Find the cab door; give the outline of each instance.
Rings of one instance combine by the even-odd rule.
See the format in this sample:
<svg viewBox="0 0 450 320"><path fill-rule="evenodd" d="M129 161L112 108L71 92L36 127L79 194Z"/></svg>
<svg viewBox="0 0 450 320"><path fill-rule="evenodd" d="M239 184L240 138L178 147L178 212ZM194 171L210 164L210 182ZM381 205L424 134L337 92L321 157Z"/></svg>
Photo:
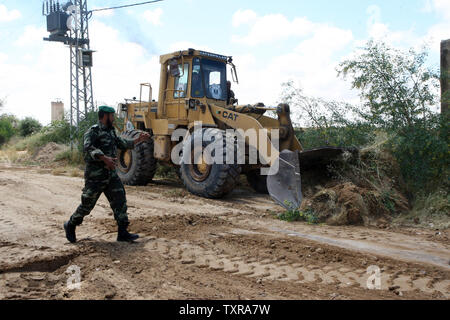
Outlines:
<svg viewBox="0 0 450 320"><path fill-rule="evenodd" d="M190 88L190 62L185 60L182 66L181 61L178 66L179 70L179 76L175 77L170 74L168 78L168 83L166 93L166 107L167 117L170 119L187 119L187 111L185 107L187 98L188 100L190 96L189 92Z"/></svg>

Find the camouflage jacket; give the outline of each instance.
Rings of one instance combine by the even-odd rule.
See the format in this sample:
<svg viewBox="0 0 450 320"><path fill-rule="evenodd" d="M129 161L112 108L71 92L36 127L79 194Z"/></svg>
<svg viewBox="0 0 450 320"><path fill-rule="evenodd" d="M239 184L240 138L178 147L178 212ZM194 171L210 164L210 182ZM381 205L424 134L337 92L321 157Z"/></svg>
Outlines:
<svg viewBox="0 0 450 320"><path fill-rule="evenodd" d="M113 157L114 159L117 155L117 149L124 150L134 148L134 141L121 138L122 137L118 137L114 128L108 128L99 122L99 123L91 127L84 135L84 157L86 164L86 173L88 177L90 172L96 172L100 175L109 171L104 164L99 158L101 156Z"/></svg>

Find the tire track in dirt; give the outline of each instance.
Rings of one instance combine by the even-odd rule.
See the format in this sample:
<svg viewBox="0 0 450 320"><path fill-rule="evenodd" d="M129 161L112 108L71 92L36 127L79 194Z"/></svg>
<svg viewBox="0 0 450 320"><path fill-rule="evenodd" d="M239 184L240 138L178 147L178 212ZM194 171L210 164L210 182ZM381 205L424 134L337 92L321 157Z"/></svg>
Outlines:
<svg viewBox="0 0 450 320"><path fill-rule="evenodd" d="M180 188L172 185L150 185L146 187L126 187L130 206L131 231L143 235L143 240L132 246L117 244L115 240L117 229L106 199L101 198L98 206L78 231L79 241L78 245L67 245L62 228L62 223L78 204L83 180L37 173L29 169L0 169L0 243L3 263L0 267L0 280L8 284L6 293L11 298L49 298L57 294L56 298L87 298L104 299L109 297L121 299L144 298L230 298L269 297L273 299L326 298L339 296L345 298L397 298L387 289L398 286L398 291L404 291L407 298L441 298L448 293L450 274L445 268L390 259L364 250L355 250L301 237L292 237L273 228L333 238L372 242L395 248L411 247L415 241L421 244L421 250L448 250L449 244L426 240L426 236L398 235L390 231L358 227L339 227L311 226L299 223L287 223L273 218L273 213L280 209L268 197L253 195L248 190L238 189L228 198L222 201L199 198L188 194ZM83 269L83 292L65 297L66 265L71 253L76 253L73 262ZM366 289L367 278L366 267L372 264L381 265L383 291L373 292ZM50 289L54 277L59 277L60 289Z"/></svg>
<svg viewBox="0 0 450 320"><path fill-rule="evenodd" d="M445 269L450 270L450 259L449 261L450 248L447 243L437 243L422 239L415 238L407 235L399 235L384 231L359 232L353 229L350 230L352 234L346 234L342 231L336 231L327 226L326 229L321 226L311 226L303 224L287 224L282 221L263 219L250 219L245 215L220 215L219 217L229 221L237 225L241 225L256 230L263 229L270 233L276 233L331 245L345 249L365 252L368 254L375 254L397 259L419 263L433 264Z"/></svg>
<svg viewBox="0 0 450 320"><path fill-rule="evenodd" d="M194 245L187 241L182 242L174 239L156 238L149 238L149 242L144 246L147 250L175 260L184 265L193 265L201 269L208 269L212 271L221 271L233 275L240 275L252 278L277 281L287 281L302 284L309 283L332 284L341 287L356 287L367 288L367 281L369 276L365 270L361 269L353 271L343 265L339 268L326 267L322 269L312 264L291 263L287 261L278 262L274 259L261 260L248 258L239 254L234 256L223 254ZM443 294L446 298L450 298L450 280L435 281L431 278L414 279L405 275L398 276L394 274L383 272L381 276L382 291L393 287L397 290L406 292L416 290L431 294L437 291Z"/></svg>

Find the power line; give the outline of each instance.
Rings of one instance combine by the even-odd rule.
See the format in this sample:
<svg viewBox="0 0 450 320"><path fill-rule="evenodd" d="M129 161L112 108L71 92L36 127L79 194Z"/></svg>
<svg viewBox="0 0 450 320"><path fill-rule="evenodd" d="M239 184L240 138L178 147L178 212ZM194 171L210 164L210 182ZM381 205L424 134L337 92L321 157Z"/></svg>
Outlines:
<svg viewBox="0 0 450 320"><path fill-rule="evenodd" d="M149 1L138 3L113 7L96 9L92 10L90 10L90 13L100 11L112 10L124 8L129 7L137 6L154 3L161 2L165 0L152 0L154 1Z"/></svg>

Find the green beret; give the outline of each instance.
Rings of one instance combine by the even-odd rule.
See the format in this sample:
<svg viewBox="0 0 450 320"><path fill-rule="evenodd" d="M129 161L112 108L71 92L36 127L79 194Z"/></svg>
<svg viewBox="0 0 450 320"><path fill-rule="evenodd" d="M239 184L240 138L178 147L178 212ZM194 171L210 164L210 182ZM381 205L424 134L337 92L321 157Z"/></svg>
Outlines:
<svg viewBox="0 0 450 320"><path fill-rule="evenodd" d="M100 106L99 109L99 111L102 111L106 113L115 113L115 109L111 107L107 106Z"/></svg>

